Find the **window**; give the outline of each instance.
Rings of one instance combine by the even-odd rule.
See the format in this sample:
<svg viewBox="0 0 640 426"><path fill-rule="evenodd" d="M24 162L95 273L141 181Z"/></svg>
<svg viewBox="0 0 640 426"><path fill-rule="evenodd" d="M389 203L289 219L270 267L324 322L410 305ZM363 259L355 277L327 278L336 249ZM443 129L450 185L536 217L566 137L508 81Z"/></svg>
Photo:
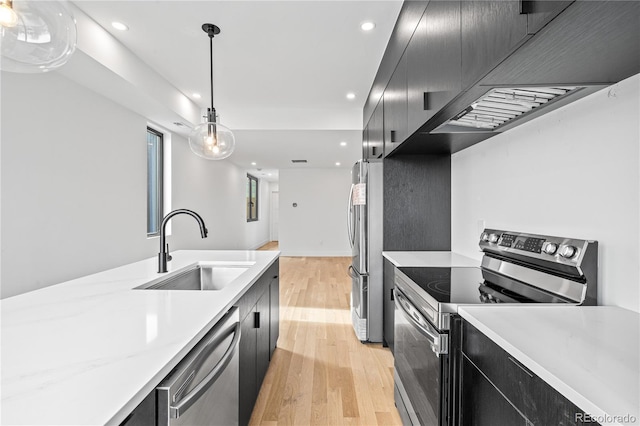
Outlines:
<svg viewBox="0 0 640 426"><path fill-rule="evenodd" d="M147 237L159 236L160 230L160 226L163 216L163 134L151 128L147 128Z"/></svg>
<svg viewBox="0 0 640 426"><path fill-rule="evenodd" d="M258 179L255 177L247 174L247 221L258 221Z"/></svg>

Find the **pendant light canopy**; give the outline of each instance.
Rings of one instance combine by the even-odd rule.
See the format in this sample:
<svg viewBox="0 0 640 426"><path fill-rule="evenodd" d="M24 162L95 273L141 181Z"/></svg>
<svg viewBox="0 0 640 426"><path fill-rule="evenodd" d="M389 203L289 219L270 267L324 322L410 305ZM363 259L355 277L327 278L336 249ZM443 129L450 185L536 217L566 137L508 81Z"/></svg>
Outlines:
<svg viewBox="0 0 640 426"><path fill-rule="evenodd" d="M202 28L209 38L210 46L211 107L207 111L207 122L201 124L195 127L191 132L189 136L189 141L190 149L197 155L203 158L211 160L220 160L229 157L232 153L235 147L235 139L231 130L217 122L216 112L213 101L213 37L220 33L220 29L215 25L207 23L202 25Z"/></svg>
<svg viewBox="0 0 640 426"><path fill-rule="evenodd" d="M75 20L65 1L56 1L0 0L0 46L1 50L0 69L5 71L25 73L36 73L45 72L58 68L66 63L76 48L77 33Z"/></svg>

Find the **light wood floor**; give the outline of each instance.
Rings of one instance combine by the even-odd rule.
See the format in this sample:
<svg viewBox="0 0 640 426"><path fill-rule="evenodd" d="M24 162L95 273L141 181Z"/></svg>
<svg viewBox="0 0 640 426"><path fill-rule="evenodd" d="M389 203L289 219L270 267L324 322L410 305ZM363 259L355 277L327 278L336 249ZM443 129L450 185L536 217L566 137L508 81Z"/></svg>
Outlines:
<svg viewBox="0 0 640 426"><path fill-rule="evenodd" d="M279 245L278 241L271 241L273 242L269 242L257 249L260 250L277 250L279 249Z"/></svg>
<svg viewBox="0 0 640 426"><path fill-rule="evenodd" d="M340 257L328 258L280 257L280 335L278 345L263 384L250 421L251 425L399 425L401 421L393 401L393 361L390 351L379 344L363 344L356 339L350 322L349 297L351 282L346 272L351 258Z"/></svg>

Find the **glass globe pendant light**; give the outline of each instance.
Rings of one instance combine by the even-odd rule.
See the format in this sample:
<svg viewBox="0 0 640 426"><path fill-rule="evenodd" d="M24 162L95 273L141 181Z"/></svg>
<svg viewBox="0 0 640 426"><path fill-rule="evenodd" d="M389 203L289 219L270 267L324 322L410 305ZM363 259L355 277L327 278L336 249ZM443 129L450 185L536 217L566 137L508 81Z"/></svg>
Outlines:
<svg viewBox="0 0 640 426"><path fill-rule="evenodd" d="M25 73L36 73L47 72L60 67L66 63L75 50L77 37L76 22L65 1L50 0L46 1L10 0L0 0L0 47L1 51L0 68L5 71Z"/></svg>
<svg viewBox="0 0 640 426"><path fill-rule="evenodd" d="M190 132L189 139L190 150L197 155L203 158L211 160L220 160L229 157L232 153L235 147L235 139L233 134L230 129L217 122L216 111L213 104L213 37L220 33L220 29L215 25L206 23L202 25L202 29L206 32L209 37L210 42L211 86L211 107L207 109L207 122L201 124L197 126Z"/></svg>

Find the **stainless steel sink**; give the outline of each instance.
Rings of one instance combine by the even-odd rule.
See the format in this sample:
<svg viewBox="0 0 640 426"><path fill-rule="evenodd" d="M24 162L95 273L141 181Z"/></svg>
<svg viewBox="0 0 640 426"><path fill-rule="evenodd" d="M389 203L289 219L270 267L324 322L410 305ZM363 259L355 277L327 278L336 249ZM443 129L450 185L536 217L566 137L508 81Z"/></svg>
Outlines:
<svg viewBox="0 0 640 426"><path fill-rule="evenodd" d="M138 287L135 289L170 290L195 290L218 291L223 289L243 273L249 269L249 266L243 265L197 265L196 267L172 276L160 281L147 284Z"/></svg>

